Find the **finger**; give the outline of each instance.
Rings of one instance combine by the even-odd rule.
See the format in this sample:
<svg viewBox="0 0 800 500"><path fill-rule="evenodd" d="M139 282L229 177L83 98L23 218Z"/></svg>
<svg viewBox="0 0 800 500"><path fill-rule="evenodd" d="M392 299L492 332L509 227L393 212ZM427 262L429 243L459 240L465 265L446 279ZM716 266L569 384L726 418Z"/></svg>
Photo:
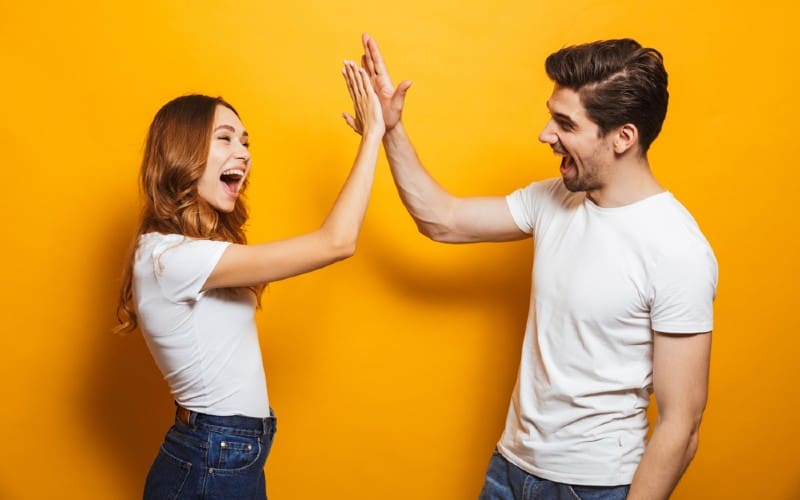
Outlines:
<svg viewBox="0 0 800 500"><path fill-rule="evenodd" d="M369 75L366 70L361 69L359 75L363 85L363 91L365 96L370 96L375 93Z"/></svg>
<svg viewBox="0 0 800 500"><path fill-rule="evenodd" d="M360 75L359 71L361 71L352 61L348 61L347 67L348 73L355 98L354 103L363 99L363 91L360 79Z"/></svg>
<svg viewBox="0 0 800 500"><path fill-rule="evenodd" d="M368 88L372 86L369 82L369 77L365 70L360 68L356 68L356 75L359 86L359 90L362 96L368 96L369 92Z"/></svg>
<svg viewBox="0 0 800 500"><path fill-rule="evenodd" d="M353 91L351 82L348 74L347 71L346 64L342 69L341 71L345 81L347 88L349 96L350 94L351 101L355 101L355 97Z"/></svg>
<svg viewBox="0 0 800 500"><path fill-rule="evenodd" d="M351 79L348 73L346 61L345 60L345 65L342 69L342 74L345 80L347 87L349 95L350 95L351 101L356 102L356 98L354 92Z"/></svg>
<svg viewBox="0 0 800 500"><path fill-rule="evenodd" d="M362 56L362 65L367 71L370 76L375 76L375 66L368 46L368 42L370 39L369 35L363 32L362 37L362 42L364 53Z"/></svg>
<svg viewBox="0 0 800 500"><path fill-rule="evenodd" d="M380 51L376 41L368 35L365 34L365 50L372 62L373 68L372 74L377 76L384 77L389 80L389 75L384 62Z"/></svg>
<svg viewBox="0 0 800 500"><path fill-rule="evenodd" d="M348 125L349 126L356 132L360 134L362 132L358 126L358 125L356 121L352 116L347 113L343 113L343 117Z"/></svg>

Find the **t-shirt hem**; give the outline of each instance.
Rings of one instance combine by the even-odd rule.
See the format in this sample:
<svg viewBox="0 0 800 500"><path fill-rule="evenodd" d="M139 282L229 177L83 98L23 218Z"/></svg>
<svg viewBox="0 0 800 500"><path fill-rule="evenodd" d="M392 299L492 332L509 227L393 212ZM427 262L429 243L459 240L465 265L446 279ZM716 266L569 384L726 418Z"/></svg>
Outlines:
<svg viewBox="0 0 800 500"><path fill-rule="evenodd" d="M530 228L525 224L524 209L518 206L518 201L514 197L516 193L512 193L507 195L505 199L510 213L514 222L520 230L527 234L531 234Z"/></svg>
<svg viewBox="0 0 800 500"><path fill-rule="evenodd" d="M497 443L497 451L507 460L524 471L543 479L570 485L611 487L631 484L633 478L633 474L627 475L590 475L586 474L577 476L551 471L537 467L527 463L523 460L512 453L500 443Z"/></svg>
<svg viewBox="0 0 800 500"><path fill-rule="evenodd" d="M692 334L709 332L713 330L713 323L709 322L710 323L691 324L691 325L671 323L652 323L651 326L654 331L669 334Z"/></svg>

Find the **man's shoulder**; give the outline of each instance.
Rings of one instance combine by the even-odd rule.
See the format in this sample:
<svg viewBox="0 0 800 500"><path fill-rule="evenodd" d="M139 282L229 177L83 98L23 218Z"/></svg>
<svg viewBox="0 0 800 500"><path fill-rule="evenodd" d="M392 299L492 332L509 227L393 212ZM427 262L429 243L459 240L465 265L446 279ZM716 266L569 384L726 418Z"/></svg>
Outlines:
<svg viewBox="0 0 800 500"><path fill-rule="evenodd" d="M518 193L529 198L534 201L548 201L557 206L572 206L585 200L585 193L581 192L572 192L567 189L563 181L560 177L554 177L531 182L525 187L518 190Z"/></svg>

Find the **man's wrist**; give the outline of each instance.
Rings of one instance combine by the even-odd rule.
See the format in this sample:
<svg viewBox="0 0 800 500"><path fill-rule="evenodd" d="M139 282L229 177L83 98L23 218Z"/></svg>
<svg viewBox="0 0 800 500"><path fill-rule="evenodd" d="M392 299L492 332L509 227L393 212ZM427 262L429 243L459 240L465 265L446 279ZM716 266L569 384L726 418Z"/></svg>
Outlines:
<svg viewBox="0 0 800 500"><path fill-rule="evenodd" d="M390 141L397 137L402 136L403 132L403 126L401 120L391 127L392 128L387 127L383 137L384 141Z"/></svg>

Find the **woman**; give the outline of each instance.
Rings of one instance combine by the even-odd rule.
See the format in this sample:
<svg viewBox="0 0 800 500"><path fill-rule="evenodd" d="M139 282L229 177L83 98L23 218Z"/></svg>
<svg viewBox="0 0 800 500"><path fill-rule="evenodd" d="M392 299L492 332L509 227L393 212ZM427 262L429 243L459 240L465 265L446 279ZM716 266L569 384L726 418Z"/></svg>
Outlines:
<svg viewBox="0 0 800 500"><path fill-rule="evenodd" d="M175 420L147 476L144 498L211 498L266 499L264 466L275 430L275 418L270 409L254 316L261 292L267 283L308 272L353 255L369 197L384 126L380 105L364 71L348 60L342 70L355 108L355 116L344 115L349 124L363 133L354 165L332 209L317 231L270 243L248 245L242 228L248 216L242 200L251 166L248 136L234 108L222 99L198 95L181 96L163 106L150 125L141 171L141 180L146 201L138 235L125 273L118 310L119 332L130 331L140 324L149 348L171 390L177 406Z"/></svg>

